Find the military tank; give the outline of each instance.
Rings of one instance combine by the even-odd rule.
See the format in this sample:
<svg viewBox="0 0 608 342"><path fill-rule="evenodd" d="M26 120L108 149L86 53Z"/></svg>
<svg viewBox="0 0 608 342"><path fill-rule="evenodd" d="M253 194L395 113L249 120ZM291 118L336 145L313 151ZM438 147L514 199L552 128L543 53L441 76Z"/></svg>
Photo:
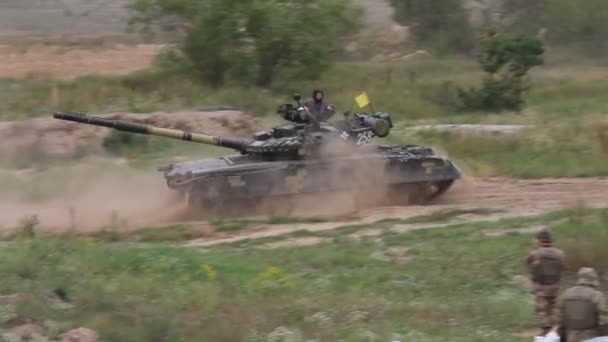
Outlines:
<svg viewBox="0 0 608 342"><path fill-rule="evenodd" d="M163 173L167 186L184 196L190 208L207 210L244 201L256 202L262 199L337 192L351 192L360 194L359 198L369 198L371 193L382 193L380 197L390 203L401 204L423 204L433 200L448 190L455 180L461 177L459 170L451 161L437 154L432 148L415 145L382 145L374 143L374 137L387 137L393 125L390 115L384 112L377 112L373 114L344 112L342 119L329 122L314 122L312 117L301 119L303 114L296 94L297 105L287 104L279 106L277 112L292 122L273 127L269 130L255 133L250 139L211 136L205 134L158 127L125 121L114 120L72 112L56 112L53 118L112 128L121 131L159 136L227 148L239 152L220 157L174 163L160 167L158 171Z"/></svg>

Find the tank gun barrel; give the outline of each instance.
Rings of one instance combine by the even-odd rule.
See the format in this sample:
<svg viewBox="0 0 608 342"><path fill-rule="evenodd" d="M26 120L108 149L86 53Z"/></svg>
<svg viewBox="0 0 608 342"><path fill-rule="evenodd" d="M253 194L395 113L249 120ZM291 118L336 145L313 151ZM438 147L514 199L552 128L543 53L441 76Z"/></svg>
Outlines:
<svg viewBox="0 0 608 342"><path fill-rule="evenodd" d="M161 136L179 140L190 141L204 144L213 145L244 151L248 143L246 140L230 138L224 138L197 133L193 133L186 131L157 127L128 121L114 120L94 116L90 116L79 113L70 113L58 112L53 114L53 118L64 120L93 125L106 127L126 132Z"/></svg>

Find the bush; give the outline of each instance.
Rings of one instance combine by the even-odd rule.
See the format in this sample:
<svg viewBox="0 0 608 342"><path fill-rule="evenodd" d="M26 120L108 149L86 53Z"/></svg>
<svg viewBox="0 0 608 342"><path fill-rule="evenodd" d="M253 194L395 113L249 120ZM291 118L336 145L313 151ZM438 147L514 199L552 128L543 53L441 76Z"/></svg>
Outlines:
<svg viewBox="0 0 608 342"><path fill-rule="evenodd" d="M523 93L529 89L526 78L529 69L543 63L542 57L544 49L540 40L532 36L522 35L499 34L491 31L490 34L481 41L481 50L478 56L478 60L483 70L487 75L480 88L459 89L459 93L464 109L473 110L499 111L504 110L519 110L524 102L522 98Z"/></svg>
<svg viewBox="0 0 608 342"><path fill-rule="evenodd" d="M351 0L311 0L307 1L285 0L135 0L129 5L133 13L129 24L140 27L145 32L149 32L152 25L166 22L170 16L186 28L185 35L180 47L181 54L173 54L175 63L189 67L197 77L214 86L221 86L229 78L248 84L270 86L278 73L289 73L298 78L315 79L330 66L335 50L340 47L341 38L352 32L358 20L359 11L351 4Z"/></svg>
<svg viewBox="0 0 608 342"><path fill-rule="evenodd" d="M130 155L158 151L168 148L170 143L164 140L165 138L159 138L125 132L115 131L111 131L104 139L102 145L106 151L114 155Z"/></svg>

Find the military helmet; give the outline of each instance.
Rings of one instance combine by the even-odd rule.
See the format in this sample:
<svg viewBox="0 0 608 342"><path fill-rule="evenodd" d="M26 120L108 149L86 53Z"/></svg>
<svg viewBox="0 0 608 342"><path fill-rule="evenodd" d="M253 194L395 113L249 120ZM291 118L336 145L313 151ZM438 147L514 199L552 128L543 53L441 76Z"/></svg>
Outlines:
<svg viewBox="0 0 608 342"><path fill-rule="evenodd" d="M552 242L552 236L551 232L549 228L544 228L538 232L536 236L536 239L542 242Z"/></svg>
<svg viewBox="0 0 608 342"><path fill-rule="evenodd" d="M597 273L593 268L585 267L580 269L579 270L577 274L577 285L585 285L595 287L595 288L599 287L599 278Z"/></svg>

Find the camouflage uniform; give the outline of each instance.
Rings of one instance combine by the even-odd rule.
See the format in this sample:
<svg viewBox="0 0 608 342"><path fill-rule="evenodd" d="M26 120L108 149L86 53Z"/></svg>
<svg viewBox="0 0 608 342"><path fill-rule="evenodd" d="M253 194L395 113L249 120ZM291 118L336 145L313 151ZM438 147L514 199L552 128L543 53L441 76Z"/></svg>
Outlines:
<svg viewBox="0 0 608 342"><path fill-rule="evenodd" d="M323 91L319 90L314 90L312 95L312 99L306 101L303 105L306 111L314 117L315 121L320 122L318 123L328 120L335 112L334 108L330 105L323 101L324 95ZM316 97L320 94L321 98L319 99Z"/></svg>
<svg viewBox="0 0 608 342"><path fill-rule="evenodd" d="M538 245L527 255L526 263L531 273L532 279L532 288L535 299L535 308L536 316L544 335L553 325L553 313L560 288L561 273L565 267L565 257L563 252L559 249L552 246L552 239L549 230L543 230L537 236Z"/></svg>
<svg viewBox="0 0 608 342"><path fill-rule="evenodd" d="M599 286L598 276L594 269L590 268L581 268L578 273L578 279L575 286L565 291L559 299L555 315L555 321L565 333L566 342L579 342L589 339L607 334L608 322L608 312L606 306L604 295L598 290Z"/></svg>

